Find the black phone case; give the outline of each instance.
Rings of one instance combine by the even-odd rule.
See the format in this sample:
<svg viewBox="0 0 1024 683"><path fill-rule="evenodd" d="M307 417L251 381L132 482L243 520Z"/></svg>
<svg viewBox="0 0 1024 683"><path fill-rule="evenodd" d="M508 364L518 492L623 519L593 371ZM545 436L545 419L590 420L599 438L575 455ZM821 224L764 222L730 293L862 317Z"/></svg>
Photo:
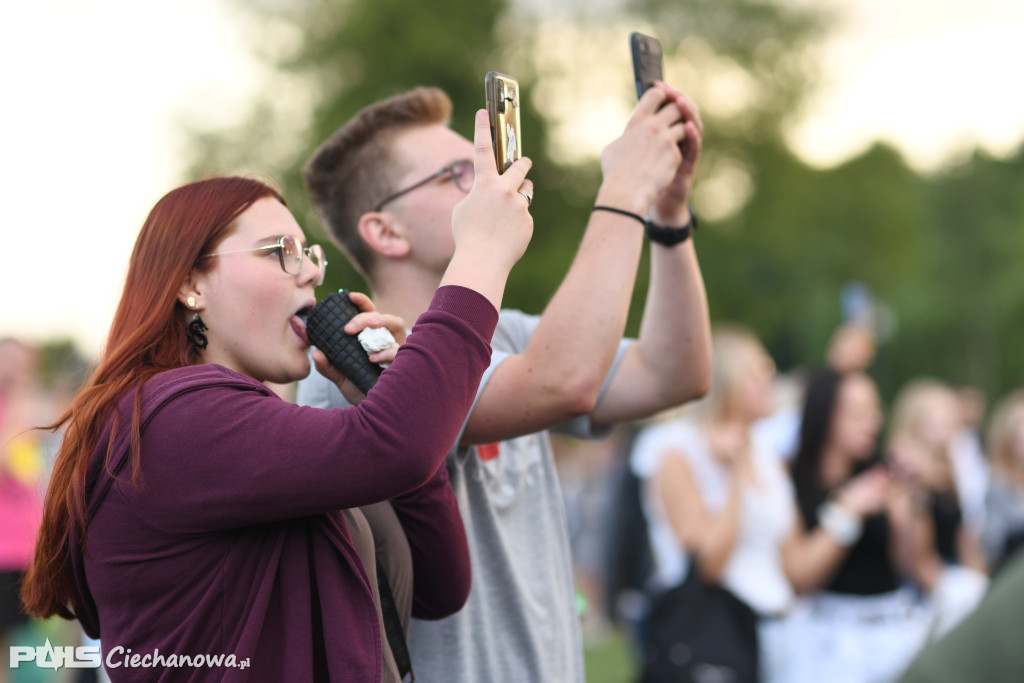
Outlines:
<svg viewBox="0 0 1024 683"><path fill-rule="evenodd" d="M371 362L356 336L348 334L344 331L345 324L360 311L350 300L348 291L343 289L329 295L314 306L306 321L306 331L310 342L324 352L331 364L339 370L362 391L366 394L374 386L382 370L377 364Z"/></svg>
<svg viewBox="0 0 1024 683"><path fill-rule="evenodd" d="M654 81L663 79L663 56L660 42L655 38L634 31L630 36L631 51L638 99L642 96L645 91L653 85Z"/></svg>

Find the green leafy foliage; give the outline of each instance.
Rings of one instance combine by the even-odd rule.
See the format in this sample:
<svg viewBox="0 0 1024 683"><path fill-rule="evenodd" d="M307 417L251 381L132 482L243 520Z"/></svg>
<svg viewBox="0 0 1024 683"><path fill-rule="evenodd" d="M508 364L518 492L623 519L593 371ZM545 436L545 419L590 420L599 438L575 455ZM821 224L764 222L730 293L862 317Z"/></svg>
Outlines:
<svg viewBox="0 0 1024 683"><path fill-rule="evenodd" d="M449 93L454 103L453 129L470 137L473 111L483 105L483 75L489 69L513 74L522 84L524 149L533 160L535 234L529 252L511 274L505 304L531 312L541 311L569 267L600 181L597 152L611 137L569 160L553 152L556 135L577 132L595 101L614 99L626 112L633 103L625 36L633 29L656 34L665 48L667 77L699 102L707 128L694 203L703 219L696 237L713 319L745 323L761 336L782 369L821 362L828 338L840 321L839 292L851 280L865 283L896 320L892 335L882 341L875 371L888 397L907 379L923 374L980 385L991 397L1015 385L1024 374L1024 358L1014 353L1024 332L1024 270L1017 265L1024 259L1024 151L1005 161L978 154L942 174L927 177L913 171L894 149L880 144L837 167L823 170L808 166L786 149L782 132L816 82L815 51L833 17L810 7L755 0L633 0L619 6L536 8L503 0L448 0L438 3L410 3L397 0L267 0L239 7L239 16L251 22L251 43L268 64L266 93L236 128L215 132L194 125L192 175L254 171L278 181L301 223L314 232L320 229L301 182L300 169L312 150L352 114L373 101L418 85L437 85ZM331 247L327 288L366 288L341 254ZM637 332L648 275L647 258L641 265L628 332Z"/></svg>
<svg viewBox="0 0 1024 683"><path fill-rule="evenodd" d="M960 165L929 180L920 201L924 221L919 239L918 269L893 284L893 301L901 316L900 330L891 347L892 365L902 376L933 375L958 383L972 383L984 389L989 396L998 396L1019 385L1024 377L1024 359L1019 352L1024 338L1024 269L1020 268L1024 252L1024 147L1005 161L978 152Z"/></svg>

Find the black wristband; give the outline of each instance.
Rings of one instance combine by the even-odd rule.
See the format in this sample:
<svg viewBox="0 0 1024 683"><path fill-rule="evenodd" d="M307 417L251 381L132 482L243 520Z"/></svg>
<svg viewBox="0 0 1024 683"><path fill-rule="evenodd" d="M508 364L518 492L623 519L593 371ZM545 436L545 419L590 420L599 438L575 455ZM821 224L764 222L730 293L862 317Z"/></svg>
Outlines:
<svg viewBox="0 0 1024 683"><path fill-rule="evenodd" d="M689 210L690 218L687 224L678 228L660 226L650 220L643 217L638 214L625 210L603 205L595 205L591 211L606 211L615 213L635 219L645 226L645 230L648 240L666 246L673 246L683 242L690 238L697 227L697 220L691 206Z"/></svg>
<svg viewBox="0 0 1024 683"><path fill-rule="evenodd" d="M632 218L638 221L643 225L647 225L645 218L635 213L625 210L609 206L601 205L595 205L592 209L592 211L606 211L618 214Z"/></svg>
<svg viewBox="0 0 1024 683"><path fill-rule="evenodd" d="M665 227L657 225L648 219L645 222L645 227L647 238L651 241L666 246L674 246L683 242L689 239L697 228L697 220L691 206L689 209L690 218L686 225L676 228Z"/></svg>

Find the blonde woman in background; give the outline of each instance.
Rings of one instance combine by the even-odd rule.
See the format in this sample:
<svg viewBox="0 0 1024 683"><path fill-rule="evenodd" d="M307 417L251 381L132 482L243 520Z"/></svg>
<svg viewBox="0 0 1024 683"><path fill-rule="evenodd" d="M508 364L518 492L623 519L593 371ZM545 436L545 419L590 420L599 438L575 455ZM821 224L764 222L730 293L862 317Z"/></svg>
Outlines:
<svg viewBox="0 0 1024 683"><path fill-rule="evenodd" d="M921 572L922 587L929 593L934 617L931 635L938 637L960 622L977 604L987 587L987 572L979 537L965 526L953 465L951 450L954 438L961 427L960 407L955 392L944 383L931 379L918 379L907 384L898 394L894 402L888 442L888 453L894 473L910 490L909 521L915 532L932 537L937 557L930 570Z"/></svg>
<svg viewBox="0 0 1024 683"><path fill-rule="evenodd" d="M755 336L740 327L716 325L712 332L713 364L709 396L681 415L646 427L639 436L630 464L643 483L642 495L655 561L654 590L667 590L681 584L695 565L705 583L720 585L752 609L757 617L761 681L782 680L785 618L793 599L793 591L783 571L780 549L794 525L793 490L779 457L753 440L750 427L770 412L774 363Z"/></svg>
<svg viewBox="0 0 1024 683"><path fill-rule="evenodd" d="M986 519L983 535L984 548L988 559L994 568L1001 567L1024 542L1024 391L1016 391L1003 399L997 407L988 430L986 446L991 467L991 478L988 491Z"/></svg>

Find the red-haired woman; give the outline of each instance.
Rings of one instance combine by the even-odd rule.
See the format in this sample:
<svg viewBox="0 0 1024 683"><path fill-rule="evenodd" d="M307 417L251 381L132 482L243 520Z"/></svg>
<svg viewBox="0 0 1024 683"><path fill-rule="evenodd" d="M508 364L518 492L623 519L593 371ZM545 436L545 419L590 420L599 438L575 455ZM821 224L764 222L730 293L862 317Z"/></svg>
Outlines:
<svg viewBox="0 0 1024 683"><path fill-rule="evenodd" d="M288 383L309 373L308 339L298 315L311 306L325 266L319 247L307 247L302 231L276 191L250 178L221 178L201 181L173 190L149 214L132 254L125 287L99 367L58 424L67 428L52 477L34 563L22 588L26 607L34 615L78 618L91 637L102 635L106 668L114 680L229 680L380 681L384 641L371 576L358 558L355 534L338 511L410 494L435 507L405 533L424 533L439 545L432 560L448 569L434 574L436 599L455 611L468 595L469 561L456 503L444 478L444 459L469 409L489 356L489 344L508 272L523 253L533 228L520 187L529 192L527 159L498 176L490 151L486 117L477 118L476 181L452 222L457 251L431 304L403 346L370 357L376 362L394 360L368 397L352 409L330 411L292 405L278 398L262 382ZM362 310L348 330L384 325L403 340L403 320L377 313L366 297L352 297ZM312 358L356 403L362 396L315 350ZM212 655L196 667L195 655Z"/></svg>

